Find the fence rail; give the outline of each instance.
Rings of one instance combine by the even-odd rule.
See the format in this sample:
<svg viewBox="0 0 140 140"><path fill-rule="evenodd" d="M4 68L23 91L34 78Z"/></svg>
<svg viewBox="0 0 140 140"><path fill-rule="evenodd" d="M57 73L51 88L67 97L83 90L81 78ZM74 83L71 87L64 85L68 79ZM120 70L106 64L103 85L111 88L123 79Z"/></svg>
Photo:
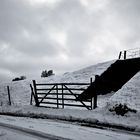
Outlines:
<svg viewBox="0 0 140 140"><path fill-rule="evenodd" d="M67 106L77 107L81 107L86 108L89 110L95 108L93 103L93 99L82 100L78 100L77 98L81 93L82 92L91 84L92 81L92 79L90 83L51 83L43 84L37 83L35 82L37 81L33 80L33 88L32 85L30 85L31 89L31 100L30 104L32 104L32 98L33 96L37 107L41 106L52 107L59 108L63 108Z"/></svg>

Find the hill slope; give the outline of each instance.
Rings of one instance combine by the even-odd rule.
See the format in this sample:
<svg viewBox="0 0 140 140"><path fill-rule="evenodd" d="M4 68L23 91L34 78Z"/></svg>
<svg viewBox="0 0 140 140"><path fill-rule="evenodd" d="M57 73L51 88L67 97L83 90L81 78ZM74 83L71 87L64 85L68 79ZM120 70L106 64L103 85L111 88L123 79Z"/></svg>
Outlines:
<svg viewBox="0 0 140 140"><path fill-rule="evenodd" d="M140 110L140 72L139 72L131 79L118 91L112 96L109 100L110 105L113 106L113 105L121 103L121 104L125 104L129 107L137 110Z"/></svg>
<svg viewBox="0 0 140 140"><path fill-rule="evenodd" d="M140 110L140 101L139 103L140 95L140 73L139 73L136 75L116 93L111 93L107 95L102 95L98 96L98 106L101 107L105 106L108 101L108 104L113 105L117 103L124 103L128 104L131 108L136 108L134 109ZM102 63L95 65L90 66L86 68L72 72L66 73L62 75L58 76L52 76L47 78L37 79L37 82L41 83L56 82L90 82L90 78L92 77L94 81L94 75L97 74L99 75L105 71L114 61L110 61L108 62ZM24 105L29 105L30 101L30 95L31 93L29 84L32 83L32 80L24 80L22 81L21 81L5 83L0 84L0 105L2 106L8 104L7 85L11 86L10 87L11 96L12 104L15 105L21 106Z"/></svg>
<svg viewBox="0 0 140 140"><path fill-rule="evenodd" d="M114 62L115 61L110 61L108 62L102 63L95 65L93 65L89 67L73 72L66 73L62 75L59 76L55 75L50 77L44 78L36 79L37 82L42 83L65 82L90 82L90 79L92 76L94 80L94 74L101 74L110 64ZM10 89L12 104L17 105L29 105L30 101L30 96L31 92L30 87L30 83L32 83L32 80L28 80L27 78L27 80L11 82L7 83L1 83L0 86L0 105L3 105L8 103L7 88L7 86L10 86Z"/></svg>

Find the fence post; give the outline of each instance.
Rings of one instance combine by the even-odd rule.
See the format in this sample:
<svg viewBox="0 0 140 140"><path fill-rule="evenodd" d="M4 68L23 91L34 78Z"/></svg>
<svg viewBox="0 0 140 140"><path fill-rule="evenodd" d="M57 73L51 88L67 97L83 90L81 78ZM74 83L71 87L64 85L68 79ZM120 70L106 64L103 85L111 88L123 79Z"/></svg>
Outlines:
<svg viewBox="0 0 140 140"><path fill-rule="evenodd" d="M97 93L95 91L94 102L93 108L94 110L97 106ZM96 75L95 76L95 80L98 80L98 77L100 76Z"/></svg>
<svg viewBox="0 0 140 140"><path fill-rule="evenodd" d="M32 105L32 100L34 99L32 99L34 95L33 88L31 84L30 83L31 93L30 105ZM35 100L35 97L34 98Z"/></svg>
<svg viewBox="0 0 140 140"><path fill-rule="evenodd" d="M126 59L126 50L124 50L124 59Z"/></svg>
<svg viewBox="0 0 140 140"><path fill-rule="evenodd" d="M62 85L62 108L64 108L64 96L63 87L63 83Z"/></svg>
<svg viewBox="0 0 140 140"><path fill-rule="evenodd" d="M94 99L94 106L93 107L94 109L97 108L97 94L95 94Z"/></svg>
<svg viewBox="0 0 140 140"><path fill-rule="evenodd" d="M9 101L9 105L11 105L11 101L10 90L9 86L7 86L8 96Z"/></svg>
<svg viewBox="0 0 140 140"><path fill-rule="evenodd" d="M121 58L122 52L121 50L119 54L119 60Z"/></svg>
<svg viewBox="0 0 140 140"><path fill-rule="evenodd" d="M93 98L91 98L91 111L93 108ZM92 76L90 79L90 87L93 81Z"/></svg>
<svg viewBox="0 0 140 140"><path fill-rule="evenodd" d="M58 97L59 99L58 92L58 83L56 86L57 99L57 108L59 108L59 100Z"/></svg>
<svg viewBox="0 0 140 140"><path fill-rule="evenodd" d="M90 85L91 85L93 81L92 76L90 79Z"/></svg>
<svg viewBox="0 0 140 140"><path fill-rule="evenodd" d="M35 93L34 97L35 97L36 106L39 107L39 103L37 95L36 82L37 81L33 80L34 91Z"/></svg>
<svg viewBox="0 0 140 140"><path fill-rule="evenodd" d="M93 102L93 98L91 98L91 109L95 109L97 106L97 93L95 93L94 100L94 105ZM92 83L93 82L91 77L90 80L90 87ZM97 77L96 76L95 74L95 79L96 81L97 79L96 78L99 78Z"/></svg>

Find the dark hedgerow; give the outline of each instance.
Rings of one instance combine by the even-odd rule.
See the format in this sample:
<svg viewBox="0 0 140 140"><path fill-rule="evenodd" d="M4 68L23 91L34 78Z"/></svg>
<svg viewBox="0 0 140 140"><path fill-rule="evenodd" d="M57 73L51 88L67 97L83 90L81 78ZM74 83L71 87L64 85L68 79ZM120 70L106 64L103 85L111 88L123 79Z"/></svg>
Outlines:
<svg viewBox="0 0 140 140"><path fill-rule="evenodd" d="M26 78L26 76L19 76L21 77L17 77L12 80L12 81L16 81L25 80Z"/></svg>
<svg viewBox="0 0 140 140"><path fill-rule="evenodd" d="M50 71L45 70L43 72L42 70L41 77L43 78L48 77L54 75L53 70L48 70Z"/></svg>
<svg viewBox="0 0 140 140"><path fill-rule="evenodd" d="M122 105L123 104L116 104L114 107L109 109L110 112L114 112L118 115L124 116L127 112L131 112L136 113L137 111L128 107L127 106L126 104Z"/></svg>

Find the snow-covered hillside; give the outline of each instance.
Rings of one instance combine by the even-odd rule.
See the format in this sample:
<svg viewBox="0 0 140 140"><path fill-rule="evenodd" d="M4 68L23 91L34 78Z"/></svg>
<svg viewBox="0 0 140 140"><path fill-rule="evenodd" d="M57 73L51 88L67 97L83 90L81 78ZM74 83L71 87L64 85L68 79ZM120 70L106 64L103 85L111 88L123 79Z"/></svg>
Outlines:
<svg viewBox="0 0 140 140"><path fill-rule="evenodd" d="M87 109L82 110L78 109L79 110L68 108L63 109L41 108L37 107L28 105L30 104L31 89L30 91L30 83L32 83L31 79L21 81L5 83L1 83L0 86L0 114L19 116L33 117L42 118L57 119L71 121L84 122L88 123L108 125L108 126L112 127L116 126L118 129L118 126L123 129L131 129L139 133L140 131L140 71L117 92L115 93L110 93L106 95L102 95L98 96L98 108L94 110L85 110ZM92 77L94 81L94 74L99 74L99 75L107 69L114 61L109 61L111 62L102 63L95 65L73 72L66 73L62 75L58 76L54 76L46 78L41 79L35 79L38 83L59 82L89 82L91 77ZM134 109L138 111L136 113L132 112L128 112L125 116L116 115L116 113L114 112L110 112L109 110L118 103L127 104L127 105L130 109ZM12 99L12 106L7 105L8 103L7 84L10 88L10 91Z"/></svg>
<svg viewBox="0 0 140 140"><path fill-rule="evenodd" d="M129 107L133 109L140 110L140 72L139 72L131 79L118 91L112 96L109 100L110 105L113 106L113 105L121 103L121 104L125 104Z"/></svg>
<svg viewBox="0 0 140 140"><path fill-rule="evenodd" d="M108 62L102 63L95 65L90 66L86 68L72 72L68 72L58 76L56 75L49 77L45 78L35 79L38 83L50 83L59 82L85 82L89 83L90 82L90 78L92 77L94 81L94 75L96 74L100 74L106 70L109 65L115 61L110 61ZM30 89L30 83L32 83L32 79L27 79L27 80L11 82L7 83L4 83L0 84L0 105L3 105L8 103L7 86L11 87L10 88L10 89L12 104L17 105L29 105L30 101L31 90Z"/></svg>
<svg viewBox="0 0 140 140"><path fill-rule="evenodd" d="M107 105L105 104L108 104L112 106L117 103L121 103L126 104L130 107L137 110L140 110L140 72L139 72L127 83L117 92L115 93L111 93L107 95L102 95L98 96L98 107L103 107ZM113 61L111 61L90 66L86 68L72 72L68 72L58 76L56 75L47 78L43 78L37 79L35 80L39 83L58 82L90 82L90 78L92 77L94 81L94 75L97 74L99 75L105 71L115 60ZM19 105L17 106L29 105L30 101L31 90L30 89L30 83L32 83L32 80L27 79L27 80L13 82L5 83L0 84L0 105L2 106L8 103L8 99L7 88L8 85L10 87L10 91L11 95L12 105Z"/></svg>

